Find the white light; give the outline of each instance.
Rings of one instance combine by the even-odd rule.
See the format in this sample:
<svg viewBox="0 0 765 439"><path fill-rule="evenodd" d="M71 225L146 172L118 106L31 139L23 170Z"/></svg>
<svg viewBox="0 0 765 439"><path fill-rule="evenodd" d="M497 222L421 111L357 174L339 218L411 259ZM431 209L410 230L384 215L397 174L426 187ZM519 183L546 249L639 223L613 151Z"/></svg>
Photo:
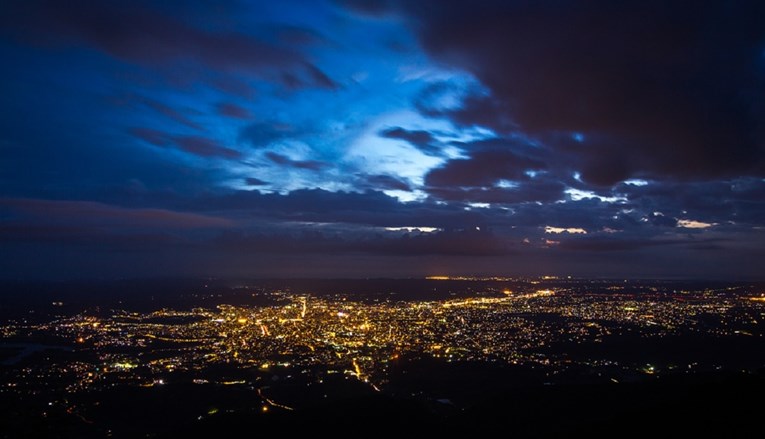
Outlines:
<svg viewBox="0 0 765 439"><path fill-rule="evenodd" d="M495 186L501 188L516 188L520 185L518 183L508 180L503 179L496 182Z"/></svg>
<svg viewBox="0 0 765 439"><path fill-rule="evenodd" d="M564 228L549 226L545 226L545 233L552 234L559 234L563 233L576 234L587 234L586 230L582 228Z"/></svg>
<svg viewBox="0 0 765 439"><path fill-rule="evenodd" d="M414 201L421 201L428 197L423 191L419 190L410 191L398 190L383 190L382 192L388 196L396 198L400 201L404 203Z"/></svg>
<svg viewBox="0 0 765 439"><path fill-rule="evenodd" d="M571 188L569 188L564 191L569 196L572 201L578 201L580 200L594 198L604 202L613 203L621 202L625 202L628 200L624 197L620 196L614 196L610 197L598 195L591 191L587 191Z"/></svg>
<svg viewBox="0 0 765 439"><path fill-rule="evenodd" d="M643 186L648 185L649 182L645 180L639 179L630 179L624 181L624 184L628 185L637 186Z"/></svg>
<svg viewBox="0 0 765 439"><path fill-rule="evenodd" d="M399 232L403 231L411 233L412 232L432 233L443 230L435 227L420 227L410 226L408 227L385 227L386 232L387 231Z"/></svg>
<svg viewBox="0 0 765 439"><path fill-rule="evenodd" d="M705 229L717 225L717 223L709 223L693 220L679 219L676 226L680 227L694 229Z"/></svg>
<svg viewBox="0 0 765 439"><path fill-rule="evenodd" d="M468 203L469 206L475 208L489 208L492 206L488 203Z"/></svg>

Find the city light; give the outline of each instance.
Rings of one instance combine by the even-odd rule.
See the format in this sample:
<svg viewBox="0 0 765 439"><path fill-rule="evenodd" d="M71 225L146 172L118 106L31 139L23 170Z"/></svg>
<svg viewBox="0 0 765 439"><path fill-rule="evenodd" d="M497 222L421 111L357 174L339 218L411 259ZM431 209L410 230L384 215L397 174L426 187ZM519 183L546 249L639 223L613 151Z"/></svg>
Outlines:
<svg viewBox="0 0 765 439"><path fill-rule="evenodd" d="M425 358L446 362L480 362L544 368L552 375L573 368L609 368L608 380L617 384L629 372L656 377L668 369L652 361L627 363L605 357L572 356L567 349L550 350L550 346L573 346L596 343L625 334L656 340L688 333L717 337L763 337L756 325L765 317L765 297L746 291L736 295L731 289L667 290L650 285L633 292L623 283L604 283L600 292L591 292L592 283L553 279L555 289L538 280L489 287L466 295L420 300L368 299L350 294L313 295L280 290L265 292L273 303L267 306L243 304L139 312L115 309L96 318L87 311L37 324L8 323L0 328L0 335L55 339L71 345L75 355L28 368L7 369L17 375L7 379L5 391L23 392L30 386L64 383L64 392L75 393L128 385L155 387L179 381L202 385L240 386L255 389L264 404L262 410L293 410L290 405L268 398L262 390L299 375L316 384L335 374L351 379L373 391L385 391L393 364ZM248 372L246 376L211 377L207 372L223 365ZM689 364L687 370L699 369Z"/></svg>

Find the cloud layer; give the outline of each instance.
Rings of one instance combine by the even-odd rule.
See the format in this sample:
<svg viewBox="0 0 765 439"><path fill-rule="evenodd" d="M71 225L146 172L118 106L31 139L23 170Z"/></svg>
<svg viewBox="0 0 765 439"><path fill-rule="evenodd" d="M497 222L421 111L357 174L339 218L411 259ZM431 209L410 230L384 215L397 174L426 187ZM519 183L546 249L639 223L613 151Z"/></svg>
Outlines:
<svg viewBox="0 0 765 439"><path fill-rule="evenodd" d="M1 277L89 277L95 272L111 275L301 275L550 274L601 276L676 276L759 277L765 239L765 6L757 1L682 3L646 1L337 1L261 3L235 2L61 2L10 2L1 13L0 52L7 66L0 74L4 103L0 111L0 197Z"/></svg>

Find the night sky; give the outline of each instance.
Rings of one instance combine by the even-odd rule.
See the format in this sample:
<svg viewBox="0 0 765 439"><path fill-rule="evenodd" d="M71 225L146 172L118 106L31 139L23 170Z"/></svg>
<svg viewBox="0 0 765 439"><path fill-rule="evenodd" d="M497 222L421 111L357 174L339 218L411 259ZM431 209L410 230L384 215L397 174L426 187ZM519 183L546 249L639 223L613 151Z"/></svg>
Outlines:
<svg viewBox="0 0 765 439"><path fill-rule="evenodd" d="M0 279L47 279L179 276L268 277L301 276L397 277L444 274L561 275L612 277L762 278L765 258L765 1L326 1L66 1L6 0L0 6Z"/></svg>

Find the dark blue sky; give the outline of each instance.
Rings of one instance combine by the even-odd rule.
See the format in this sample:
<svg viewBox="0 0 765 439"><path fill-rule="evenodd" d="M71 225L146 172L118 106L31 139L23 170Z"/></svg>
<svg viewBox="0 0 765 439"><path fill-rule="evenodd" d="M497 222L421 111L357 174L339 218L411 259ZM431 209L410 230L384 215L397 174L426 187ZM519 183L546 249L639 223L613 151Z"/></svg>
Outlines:
<svg viewBox="0 0 765 439"><path fill-rule="evenodd" d="M0 278L76 278L132 276L413 276L433 274L562 274L615 277L762 277L765 242L765 11L763 2L569 1L98 1L10 0L0 5Z"/></svg>

